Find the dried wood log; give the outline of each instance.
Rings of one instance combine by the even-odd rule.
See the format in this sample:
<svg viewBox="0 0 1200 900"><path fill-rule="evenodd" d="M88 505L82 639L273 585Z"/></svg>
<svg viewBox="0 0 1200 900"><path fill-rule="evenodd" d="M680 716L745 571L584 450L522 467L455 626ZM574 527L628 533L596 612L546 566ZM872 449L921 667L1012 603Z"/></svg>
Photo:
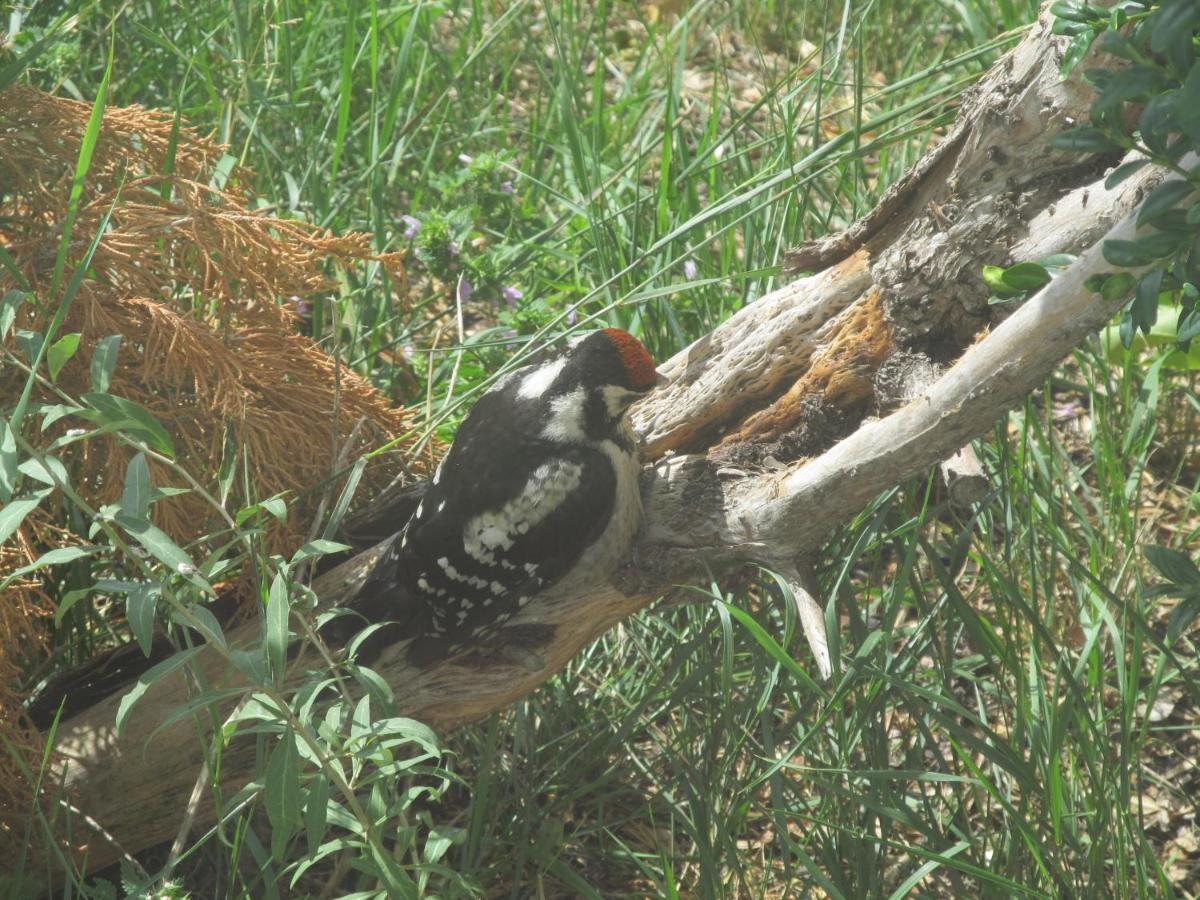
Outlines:
<svg viewBox="0 0 1200 900"><path fill-rule="evenodd" d="M534 690L594 637L705 567L757 561L787 572L881 491L937 464L992 427L1001 414L1033 390L1078 342L1107 322L1120 305L1083 290L1085 277L1106 268L1099 249L1104 236L1128 238L1136 232L1131 212L1164 174L1148 166L1110 192L1103 188L1104 166L1051 148L1051 137L1086 116L1091 94L1079 80L1061 81L1057 70L1063 39L1051 35L1046 13L1020 44L997 64L963 102L958 126L872 218L796 257L806 266L827 266L753 303L661 367L675 381L642 404L634 416L652 462L645 474L646 526L629 562L610 584L570 596L554 590L530 603L518 621L556 625L552 639L535 648L545 666L537 670L503 660L479 667L445 664L420 672L406 667L401 646L387 650L374 667L396 687L400 711L444 730L479 718ZM75 837L85 833L91 869L177 835L203 756L212 720L205 714L150 734L190 693L182 671L153 683L118 736L113 723L119 698L110 697L60 725L57 771L78 806L104 833L77 821ZM1001 322L994 319L979 272L983 263L1002 264L1053 252L1079 254L1072 267ZM874 418L871 383L889 357L920 351L948 367L917 398L881 418ZM378 547L321 576L314 586L326 604L346 602L378 552ZM219 772L226 795L247 783L255 767L253 742L235 740L223 751ZM193 677L210 689L241 684L239 674L208 648L193 659ZM810 425L815 412L838 420L830 433L809 427L803 443L784 440ZM211 823L217 815L211 792L204 792L193 811L195 823ZM232 646L257 640L256 623L230 634Z"/></svg>

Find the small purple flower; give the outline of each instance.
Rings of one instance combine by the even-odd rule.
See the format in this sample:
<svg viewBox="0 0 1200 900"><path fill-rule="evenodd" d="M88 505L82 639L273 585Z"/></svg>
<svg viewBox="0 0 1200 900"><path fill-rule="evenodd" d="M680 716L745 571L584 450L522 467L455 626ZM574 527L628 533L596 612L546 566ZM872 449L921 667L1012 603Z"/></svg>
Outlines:
<svg viewBox="0 0 1200 900"><path fill-rule="evenodd" d="M567 311L566 320L568 326L574 326L577 320L577 309L573 307Z"/></svg>
<svg viewBox="0 0 1200 900"><path fill-rule="evenodd" d="M517 330L509 328L511 329L506 329L501 333L503 337L509 339L506 343L516 343L518 335Z"/></svg>
<svg viewBox="0 0 1200 900"><path fill-rule="evenodd" d="M503 289L502 294L505 300L510 308L515 308L524 295L520 289L509 286Z"/></svg>
<svg viewBox="0 0 1200 900"><path fill-rule="evenodd" d="M288 300L293 306L297 314L301 316L307 316L311 311L311 304L306 300L297 295L292 295Z"/></svg>
<svg viewBox="0 0 1200 900"><path fill-rule="evenodd" d="M420 221L416 218L410 215L403 215L401 218L407 227L403 233L403 237L408 240L414 239L419 233L422 226Z"/></svg>
<svg viewBox="0 0 1200 900"><path fill-rule="evenodd" d="M447 246L448 253L453 258L458 258L460 254L460 244L456 241L450 241Z"/></svg>
<svg viewBox="0 0 1200 900"><path fill-rule="evenodd" d="M683 264L683 270L685 277L689 280L694 280L697 276L698 271L697 266L694 260L690 258L686 258Z"/></svg>
<svg viewBox="0 0 1200 900"><path fill-rule="evenodd" d="M464 277L460 277L458 284L457 294L459 303L464 303L468 301L473 293L473 287L469 281Z"/></svg>
<svg viewBox="0 0 1200 900"><path fill-rule="evenodd" d="M499 189L501 193L509 194L510 195L515 194L515 188L513 182L510 180L506 180L501 184Z"/></svg>
<svg viewBox="0 0 1200 900"><path fill-rule="evenodd" d="M457 156L458 161L464 165L468 165L474 160L469 154L462 153Z"/></svg>

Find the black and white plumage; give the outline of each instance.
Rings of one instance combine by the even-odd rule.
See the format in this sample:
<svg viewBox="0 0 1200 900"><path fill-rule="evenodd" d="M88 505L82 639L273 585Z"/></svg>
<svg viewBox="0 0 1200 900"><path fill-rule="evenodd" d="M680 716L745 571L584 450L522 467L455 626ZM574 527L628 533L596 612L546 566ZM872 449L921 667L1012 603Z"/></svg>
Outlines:
<svg viewBox="0 0 1200 900"><path fill-rule="evenodd" d="M567 579L593 583L610 575L637 533L641 512L637 451L626 413L631 403L658 383L653 361L639 341L616 328L590 334L557 360L515 371L482 397L467 416L414 513L370 574L360 592L386 618L399 622L405 637L414 636L408 656L415 665L427 665L492 636L538 592Z"/></svg>

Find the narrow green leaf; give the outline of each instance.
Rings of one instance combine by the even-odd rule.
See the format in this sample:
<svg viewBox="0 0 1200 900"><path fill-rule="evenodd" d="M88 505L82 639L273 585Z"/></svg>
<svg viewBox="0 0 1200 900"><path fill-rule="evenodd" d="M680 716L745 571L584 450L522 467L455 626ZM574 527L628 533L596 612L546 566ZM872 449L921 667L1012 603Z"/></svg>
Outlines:
<svg viewBox="0 0 1200 900"><path fill-rule="evenodd" d="M365 457L360 457L353 466L328 522L323 529L322 538L331 540L340 526L341 522L349 508L360 481L367 461Z"/></svg>
<svg viewBox="0 0 1200 900"><path fill-rule="evenodd" d="M1189 182L1181 179L1177 179L1164 182L1153 189L1143 202L1138 213L1137 223L1139 227L1154 221L1168 211L1175 208L1181 201L1192 193L1195 189Z"/></svg>
<svg viewBox="0 0 1200 900"><path fill-rule="evenodd" d="M258 505L277 519L278 521L286 523L288 515L286 500L280 496L275 496L262 501Z"/></svg>
<svg viewBox="0 0 1200 900"><path fill-rule="evenodd" d="M353 549L348 545L330 540L319 538L304 544L296 551L291 560L293 565L314 557L347 551Z"/></svg>
<svg viewBox="0 0 1200 900"><path fill-rule="evenodd" d="M1174 549L1155 545L1143 545L1143 553L1148 561L1166 578L1174 584L1200 590L1200 569L1188 556Z"/></svg>
<svg viewBox="0 0 1200 900"><path fill-rule="evenodd" d="M17 530L29 513L36 509L42 499L49 494L50 490L43 490L34 494L13 498L0 509L0 546Z"/></svg>
<svg viewBox="0 0 1200 900"><path fill-rule="evenodd" d="M18 466L19 471L31 478L53 488L70 483L68 473L65 466L58 457L51 455L45 455L40 458L32 457L25 460Z"/></svg>
<svg viewBox="0 0 1200 900"><path fill-rule="evenodd" d="M1193 0L1165 0L1153 16L1153 29L1151 33L1151 47L1155 53L1166 53L1181 34L1191 43L1192 32L1200 22L1200 6Z"/></svg>
<svg viewBox="0 0 1200 900"><path fill-rule="evenodd" d="M203 605L198 603L188 606L184 612L172 611L172 620L185 625L199 633L206 642L225 648L227 644L220 624L211 611Z"/></svg>
<svg viewBox="0 0 1200 900"><path fill-rule="evenodd" d="M1191 140L1193 147L1200 146L1200 65L1193 64L1180 90L1175 116L1175 120L1179 127L1187 136Z"/></svg>
<svg viewBox="0 0 1200 900"><path fill-rule="evenodd" d="M6 292L2 302L0 300L0 341L5 340L16 319L18 308L30 295L26 292L14 289Z"/></svg>
<svg viewBox="0 0 1200 900"><path fill-rule="evenodd" d="M129 534L148 552L165 565L174 573L182 575L190 580L202 582L195 566L186 552L176 545L168 535L145 519L137 519L121 513L115 517L116 523Z"/></svg>
<svg viewBox="0 0 1200 900"><path fill-rule="evenodd" d="M122 735L130 713L136 704L153 683L189 662L194 655L200 651L203 647L193 647L175 654L159 663L140 676L132 688L123 695L119 703L115 721L118 736Z"/></svg>
<svg viewBox="0 0 1200 900"><path fill-rule="evenodd" d="M147 519L150 504L152 487L149 469L145 455L139 451L129 462L127 466L124 489L121 502L121 511L125 516L135 519Z"/></svg>
<svg viewBox="0 0 1200 900"><path fill-rule="evenodd" d="M1107 177L1105 181L1105 187L1109 190L1113 189L1149 163L1150 159L1140 159L1122 164L1112 171Z"/></svg>
<svg viewBox="0 0 1200 900"><path fill-rule="evenodd" d="M264 643L269 663L277 681L281 683L285 669L288 643L289 601L288 583L282 572L276 572L270 588L267 602Z"/></svg>
<svg viewBox="0 0 1200 900"><path fill-rule="evenodd" d="M327 811L330 792L330 787L326 775L322 772L316 774L311 780L305 805L305 827L309 858L313 857L320 847L328 828Z"/></svg>
<svg viewBox="0 0 1200 900"><path fill-rule="evenodd" d="M0 416L0 500L7 504L19 486L19 456L17 451L16 440L6 417Z"/></svg>
<svg viewBox="0 0 1200 900"><path fill-rule="evenodd" d="M23 576L43 568L69 563L79 559L87 557L95 553L97 548L89 546L58 547L48 551L33 562L8 573L6 577L0 581L0 590Z"/></svg>
<svg viewBox="0 0 1200 900"><path fill-rule="evenodd" d="M288 833L300 822L301 809L300 758L296 748L294 733L289 727L281 737L269 756L265 776L265 795L268 817L273 828Z"/></svg>
<svg viewBox="0 0 1200 900"><path fill-rule="evenodd" d="M76 332L67 334L52 344L47 352L47 364L51 381L56 382L59 374L64 365L72 358L78 348L81 335Z"/></svg>
<svg viewBox="0 0 1200 900"><path fill-rule="evenodd" d="M1092 126L1082 126L1059 133L1053 140L1052 145L1058 149L1089 153L1104 152L1110 152L1121 149L1121 145L1114 141L1099 129Z"/></svg>
<svg viewBox="0 0 1200 900"><path fill-rule="evenodd" d="M1132 319L1135 325L1147 334L1157 321L1158 309L1164 270L1159 267L1145 274L1139 281L1132 307Z"/></svg>
<svg viewBox="0 0 1200 900"><path fill-rule="evenodd" d="M101 424L105 429L123 431L145 442L160 453L173 457L175 452L173 442L166 430L150 412L136 402L109 394L92 392L81 397L91 409L79 414L84 417Z"/></svg>
<svg viewBox="0 0 1200 900"><path fill-rule="evenodd" d="M160 590L156 585L140 584L126 594L126 617L131 630L146 656L150 655L154 634L155 612Z"/></svg>
<svg viewBox="0 0 1200 900"><path fill-rule="evenodd" d="M1200 309L1194 309L1185 316L1181 316L1178 326L1178 330L1176 338L1178 342L1182 344L1200 336Z"/></svg>
<svg viewBox="0 0 1200 900"><path fill-rule="evenodd" d="M116 365L122 339L122 335L117 334L104 337L97 342L93 352L91 364L91 384L94 392L105 393L109 390Z"/></svg>

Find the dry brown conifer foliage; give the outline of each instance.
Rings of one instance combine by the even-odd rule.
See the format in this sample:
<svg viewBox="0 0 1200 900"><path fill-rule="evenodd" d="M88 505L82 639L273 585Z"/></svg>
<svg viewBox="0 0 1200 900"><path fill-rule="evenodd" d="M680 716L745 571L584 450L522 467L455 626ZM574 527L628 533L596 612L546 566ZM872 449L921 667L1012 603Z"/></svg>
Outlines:
<svg viewBox="0 0 1200 900"><path fill-rule="evenodd" d="M237 167L215 188L224 148L184 126L176 131L172 115L135 107L106 109L72 235L64 285L109 213L111 219L58 334L80 334L78 351L57 377L58 392L44 379L35 388L33 402L60 403L91 391L90 364L97 342L109 335L123 336L109 393L138 402L155 416L173 440L176 462L202 485L211 486L229 448L236 448L238 473L229 508L289 491L289 521L268 522L268 546L287 554L303 540L321 497L314 489L332 474L336 457L347 460L410 429L410 417L299 333L293 299L330 293L329 266L372 263L382 267L399 299L406 287L401 254L374 254L366 234L335 236L317 227L253 211L255 199ZM77 160L91 106L16 85L0 94L0 239L34 294L20 306L14 330L44 332L61 299L48 294ZM0 609L0 735L22 750L37 771L38 736L22 729L13 684L22 667L47 654L54 601L37 575L7 587ZM66 465L75 489L93 507L119 500L133 449L110 435L97 435L55 451ZM20 532L0 548L0 580L53 547L83 541L57 494L24 520ZM221 527L211 505L193 492L155 503L152 517L181 547ZM0 834L18 821L29 790L8 753L0 751ZM0 409L12 411L28 376L16 362L26 358L11 332L0 349ZM40 449L84 421L68 416L43 431L36 415L24 421L24 438ZM395 475L404 453L366 467L365 487L383 485ZM172 468L150 462L154 486L187 486ZM0 267L0 298L20 284L11 272Z"/></svg>

